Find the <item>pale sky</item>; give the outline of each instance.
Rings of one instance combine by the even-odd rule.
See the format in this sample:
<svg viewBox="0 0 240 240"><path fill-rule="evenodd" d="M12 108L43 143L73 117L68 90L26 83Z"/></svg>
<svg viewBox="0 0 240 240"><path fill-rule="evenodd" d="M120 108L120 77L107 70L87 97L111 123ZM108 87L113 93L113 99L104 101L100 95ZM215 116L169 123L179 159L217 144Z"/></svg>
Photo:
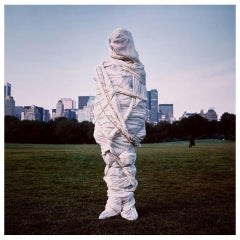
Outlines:
<svg viewBox="0 0 240 240"><path fill-rule="evenodd" d="M12 94L17 106L36 105L51 110L56 107L59 98L71 98L77 101L80 95L95 95L95 88L93 78L95 66L108 58L108 37L114 28L124 27L132 32L136 48L145 67L147 78L147 90L158 89L159 103L169 103L174 104L174 115L177 119L185 112L199 112L202 108L206 113L209 108L214 108L220 118L223 112L236 113L235 74L236 37L235 28L235 5L143 5L139 6L121 5L110 6L106 5L47 6L7 5L5 9L5 52L4 56L5 68L5 82L12 83Z"/></svg>

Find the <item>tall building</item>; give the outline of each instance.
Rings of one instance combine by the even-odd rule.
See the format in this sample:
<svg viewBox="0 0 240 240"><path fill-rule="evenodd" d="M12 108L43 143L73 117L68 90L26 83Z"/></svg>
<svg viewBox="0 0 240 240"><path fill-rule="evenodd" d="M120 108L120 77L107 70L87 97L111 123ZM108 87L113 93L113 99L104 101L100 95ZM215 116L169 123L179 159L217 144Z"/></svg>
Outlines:
<svg viewBox="0 0 240 240"><path fill-rule="evenodd" d="M38 121L43 121L44 110L43 107L41 107L35 106L35 120Z"/></svg>
<svg viewBox="0 0 240 240"><path fill-rule="evenodd" d="M56 113L55 117L62 117L64 114L64 106L61 100L59 100L56 106Z"/></svg>
<svg viewBox="0 0 240 240"><path fill-rule="evenodd" d="M66 117L68 119L76 119L76 114L75 110L70 109L66 109L65 111L64 109L64 117Z"/></svg>
<svg viewBox="0 0 240 240"><path fill-rule="evenodd" d="M50 121L50 115L49 110L44 109L43 112L43 122L47 122Z"/></svg>
<svg viewBox="0 0 240 240"><path fill-rule="evenodd" d="M22 120L31 120L29 121L35 120L35 118L34 105L30 106L24 106L24 119Z"/></svg>
<svg viewBox="0 0 240 240"><path fill-rule="evenodd" d="M58 102L56 106L56 109L52 109L52 119L55 120L55 118L62 117L64 117L68 119L76 119L76 111L75 106L76 108L76 103L73 99L69 98L61 98Z"/></svg>
<svg viewBox="0 0 240 240"><path fill-rule="evenodd" d="M22 119L22 116L25 116L23 115L24 111L24 107L22 106L15 106L15 116L20 120L23 120L25 118Z"/></svg>
<svg viewBox="0 0 240 240"><path fill-rule="evenodd" d="M13 97L10 96L6 96L4 100L4 103L5 117L6 115L11 116L15 116L15 102L13 98Z"/></svg>
<svg viewBox="0 0 240 240"><path fill-rule="evenodd" d="M70 98L61 98L62 104L63 102L64 110L69 109L75 109L76 107L76 101Z"/></svg>
<svg viewBox="0 0 240 240"><path fill-rule="evenodd" d="M28 120L32 121L36 120L37 121L43 121L43 115L44 109L42 107L38 107L34 105L30 106L25 106L24 109L24 120Z"/></svg>
<svg viewBox="0 0 240 240"><path fill-rule="evenodd" d="M77 118L78 122L87 121L91 122L93 119L93 110L95 97L91 97L87 103L87 105L82 108L84 109L78 109L77 114Z"/></svg>
<svg viewBox="0 0 240 240"><path fill-rule="evenodd" d="M173 108L173 104L159 104L159 121L163 121L172 122L174 121Z"/></svg>
<svg viewBox="0 0 240 240"><path fill-rule="evenodd" d="M158 93L157 89L153 89L149 91L147 91L147 121L151 123L157 123L158 121Z"/></svg>
<svg viewBox="0 0 240 240"><path fill-rule="evenodd" d="M7 82L7 83L4 84L4 98L12 96L11 95L11 84Z"/></svg>
<svg viewBox="0 0 240 240"><path fill-rule="evenodd" d="M93 101L95 100L95 96L79 96L78 99L78 109L83 109L86 105L87 107L88 102Z"/></svg>
<svg viewBox="0 0 240 240"><path fill-rule="evenodd" d="M11 84L7 82L7 83L4 84L4 113L6 117L6 115L11 116L15 116L15 103L14 99L11 95Z"/></svg>
<svg viewBox="0 0 240 240"><path fill-rule="evenodd" d="M52 109L52 119L54 120L56 117L56 109Z"/></svg>

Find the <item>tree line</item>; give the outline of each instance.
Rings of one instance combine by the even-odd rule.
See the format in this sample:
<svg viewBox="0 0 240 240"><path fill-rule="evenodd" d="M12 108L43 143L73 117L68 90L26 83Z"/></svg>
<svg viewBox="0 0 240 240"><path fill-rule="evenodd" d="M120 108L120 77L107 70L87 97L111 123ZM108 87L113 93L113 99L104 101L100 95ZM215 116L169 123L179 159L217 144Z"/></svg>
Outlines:
<svg viewBox="0 0 240 240"><path fill-rule="evenodd" d="M31 121L26 120L22 121L19 120L15 117L9 116L5 116L5 143L32 143L55 144L92 144L96 143L93 136L94 124L88 121L78 122L75 120L69 120L65 118L58 118L49 122ZM164 122L160 122L155 125L146 122L146 136L143 143L153 143L171 141L187 140L191 135L196 139L214 138L218 139L235 140L236 134L236 118L235 114L224 113L221 117L219 121L209 121L197 114L172 123Z"/></svg>

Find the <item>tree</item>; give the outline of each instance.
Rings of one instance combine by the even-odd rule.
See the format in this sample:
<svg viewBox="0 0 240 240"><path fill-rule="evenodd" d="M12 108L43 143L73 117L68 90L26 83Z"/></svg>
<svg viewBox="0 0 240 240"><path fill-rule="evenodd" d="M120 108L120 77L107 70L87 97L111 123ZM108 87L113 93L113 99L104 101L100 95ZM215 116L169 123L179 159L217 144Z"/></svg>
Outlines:
<svg viewBox="0 0 240 240"><path fill-rule="evenodd" d="M94 130L94 124L90 122L86 121L80 123L75 120L69 120L63 117L58 118L53 121L52 120L47 123L38 121L27 121L29 120L20 121L15 117L9 116L5 116L5 142L22 143L48 143L81 144L85 143L89 144L96 143L93 136ZM225 113L220 117L220 122L214 121L209 121L199 115L194 115L171 124L167 122L160 122L156 125L146 123L146 136L143 143L149 143L169 141L180 139L185 141L191 135L195 138L223 138L233 140L235 140L236 120L236 116L233 114Z"/></svg>
<svg viewBox="0 0 240 240"><path fill-rule="evenodd" d="M146 136L143 141L143 143L150 143L154 142L155 139L153 139L154 133L154 125L149 123L146 123Z"/></svg>
<svg viewBox="0 0 240 240"><path fill-rule="evenodd" d="M180 132L184 138L188 138L189 135L191 135L195 137L195 138L200 137L207 135L207 128L208 120L204 118L197 114L194 115L187 118L184 118L179 122Z"/></svg>
<svg viewBox="0 0 240 240"><path fill-rule="evenodd" d="M65 118L61 118L57 120L56 125L55 134L56 132L57 141L60 143L65 143L63 144L72 143L78 143L79 141L79 131L78 124L76 121L68 120Z"/></svg>
<svg viewBox="0 0 240 240"><path fill-rule="evenodd" d="M86 144L96 143L94 137L93 138L94 128L94 124L92 122L84 121L79 123L79 132L81 139L81 143L88 143Z"/></svg>
<svg viewBox="0 0 240 240"><path fill-rule="evenodd" d="M4 122L5 128L5 142L16 142L18 141L20 137L19 132L20 120L19 122L18 118L11 116L5 116Z"/></svg>
<svg viewBox="0 0 240 240"><path fill-rule="evenodd" d="M224 134L226 139L235 140L236 132L236 115L225 112L221 117L220 120L220 131Z"/></svg>
<svg viewBox="0 0 240 240"><path fill-rule="evenodd" d="M44 131L46 128L46 123L38 121L33 121L26 120L22 121L19 127L19 130L18 135L21 136L21 137L18 142L25 143L45 143L46 137Z"/></svg>

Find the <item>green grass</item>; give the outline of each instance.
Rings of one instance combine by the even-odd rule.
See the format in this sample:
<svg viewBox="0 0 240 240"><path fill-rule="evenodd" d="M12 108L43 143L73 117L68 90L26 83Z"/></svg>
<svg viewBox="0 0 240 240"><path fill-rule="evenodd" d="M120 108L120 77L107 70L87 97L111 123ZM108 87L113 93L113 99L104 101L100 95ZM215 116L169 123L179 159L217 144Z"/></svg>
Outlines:
<svg viewBox="0 0 240 240"><path fill-rule="evenodd" d="M139 185L135 193L136 205L140 218L134 222L129 222L119 216L104 220L98 220L98 216L104 208L106 200L106 186L103 178L104 163L100 155L100 148L96 145L47 145L5 144L5 234L112 234L222 234L235 234L235 143L210 140L208 141L196 141L196 147L189 149L187 142L166 143L158 144L145 144L137 150L137 177Z"/></svg>

